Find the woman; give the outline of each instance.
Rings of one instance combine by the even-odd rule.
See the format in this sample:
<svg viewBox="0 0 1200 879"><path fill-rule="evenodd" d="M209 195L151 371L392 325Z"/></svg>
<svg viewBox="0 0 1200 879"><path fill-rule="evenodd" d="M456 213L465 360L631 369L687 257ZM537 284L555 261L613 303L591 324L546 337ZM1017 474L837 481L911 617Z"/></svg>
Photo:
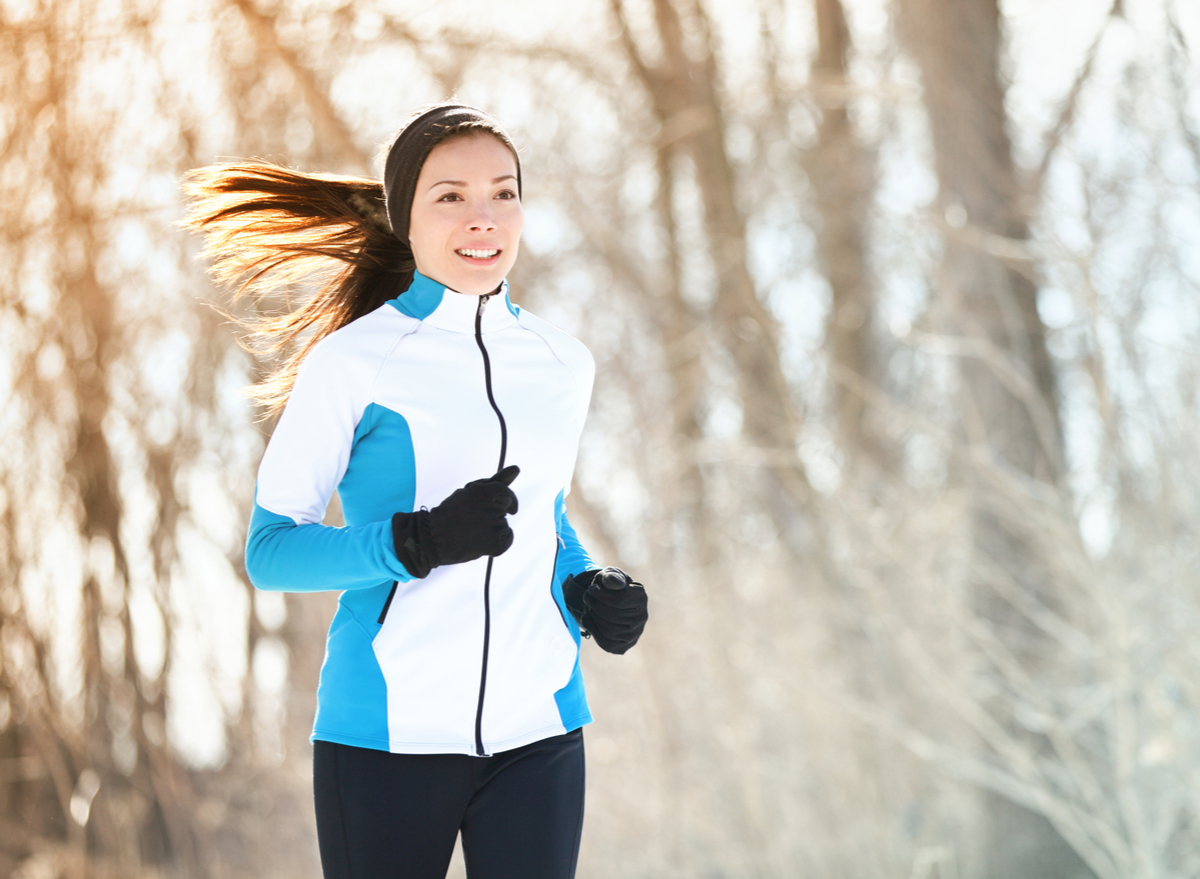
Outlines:
<svg viewBox="0 0 1200 879"><path fill-rule="evenodd" d="M420 112L400 131L388 151L383 182L303 174L268 165L248 164L204 169L189 175L190 225L205 232L218 278L250 277L238 293L263 292L330 263L344 266L308 304L256 327L271 347L294 345L297 351L258 391L259 399L281 414L260 466L246 552L246 571L257 588L290 591L343 590L328 638L314 729L314 787L321 858L326 877L444 877L459 831L470 877L568 877L574 875L583 809L584 770L581 726L591 721L578 664L580 636L590 634L603 649L621 654L638 640L647 618L645 590L618 569L594 566L567 519L565 504L595 369L584 345L511 303L505 277L516 259L522 226L521 173L515 147L493 119L470 107L445 103ZM346 527L321 525L332 491L339 491Z"/></svg>

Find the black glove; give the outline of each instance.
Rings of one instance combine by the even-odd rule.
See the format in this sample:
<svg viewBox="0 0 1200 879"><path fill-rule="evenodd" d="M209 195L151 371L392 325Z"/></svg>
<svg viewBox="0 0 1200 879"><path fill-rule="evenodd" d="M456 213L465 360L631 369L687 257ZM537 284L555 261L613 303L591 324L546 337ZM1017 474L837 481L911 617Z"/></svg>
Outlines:
<svg viewBox="0 0 1200 879"><path fill-rule="evenodd" d="M415 578L425 578L435 566L466 562L486 555L499 556L510 547L514 536L505 516L518 512L518 498L509 487L520 471L518 466L510 465L489 478L472 481L454 492L433 509L396 514L391 518L395 552L401 563Z"/></svg>
<svg viewBox="0 0 1200 879"><path fill-rule="evenodd" d="M623 654L639 640L648 618L648 603L645 589L617 567L608 567L567 577L563 584L564 602L579 624L583 634L592 636L600 647L610 653Z"/></svg>

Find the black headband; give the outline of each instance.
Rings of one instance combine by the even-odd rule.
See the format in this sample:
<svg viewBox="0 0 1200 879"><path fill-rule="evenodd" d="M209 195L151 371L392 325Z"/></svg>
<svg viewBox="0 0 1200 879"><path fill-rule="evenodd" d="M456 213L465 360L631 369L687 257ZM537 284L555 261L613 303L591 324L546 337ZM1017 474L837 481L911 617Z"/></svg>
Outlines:
<svg viewBox="0 0 1200 879"><path fill-rule="evenodd" d="M416 116L396 136L387 153L383 179L386 210L391 227L397 238L407 246L409 238L409 225L416 184L422 167L430 152L452 132L463 129L469 131L472 123L478 123L481 131L503 132L496 121L481 111L459 104L440 104ZM521 176L519 160L513 153L517 168L518 195L521 190Z"/></svg>

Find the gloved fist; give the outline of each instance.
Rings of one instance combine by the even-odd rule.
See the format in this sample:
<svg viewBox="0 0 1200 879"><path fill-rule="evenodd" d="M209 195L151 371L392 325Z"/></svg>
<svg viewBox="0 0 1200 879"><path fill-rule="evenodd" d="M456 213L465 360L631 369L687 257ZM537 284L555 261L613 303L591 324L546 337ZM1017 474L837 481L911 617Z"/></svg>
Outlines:
<svg viewBox="0 0 1200 879"><path fill-rule="evenodd" d="M623 654L636 643L643 631L648 618L648 599L643 585L634 581L620 569L613 566L569 576L563 583L564 601L586 636L590 634L601 648L610 653Z"/></svg>
<svg viewBox="0 0 1200 879"><path fill-rule="evenodd" d="M408 571L418 578L426 577L435 566L466 562L486 555L499 556L511 546L513 535L505 517L518 511L517 497L509 487L520 471L518 466L510 465L491 477L470 482L455 491L434 508L410 513L396 513L391 520L396 555Z"/></svg>

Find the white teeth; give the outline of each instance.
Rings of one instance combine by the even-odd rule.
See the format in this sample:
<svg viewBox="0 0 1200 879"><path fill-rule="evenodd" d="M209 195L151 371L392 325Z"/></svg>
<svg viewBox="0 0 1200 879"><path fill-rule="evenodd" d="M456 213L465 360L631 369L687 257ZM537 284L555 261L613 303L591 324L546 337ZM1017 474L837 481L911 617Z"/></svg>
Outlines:
<svg viewBox="0 0 1200 879"><path fill-rule="evenodd" d="M499 253L499 250L460 249L456 252L468 257L478 259L490 259Z"/></svg>

